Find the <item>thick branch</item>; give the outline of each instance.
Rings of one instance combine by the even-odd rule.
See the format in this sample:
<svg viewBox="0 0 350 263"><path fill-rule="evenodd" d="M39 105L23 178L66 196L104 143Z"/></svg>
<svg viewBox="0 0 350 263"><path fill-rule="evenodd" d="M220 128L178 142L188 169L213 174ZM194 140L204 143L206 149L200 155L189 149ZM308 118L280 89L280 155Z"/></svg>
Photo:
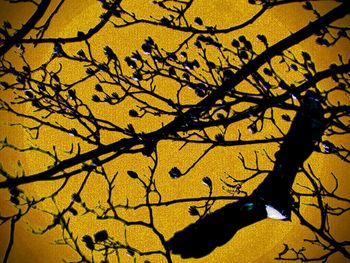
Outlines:
<svg viewBox="0 0 350 263"><path fill-rule="evenodd" d="M346 2L333 9L322 17L293 34L272 46L262 53L255 59L246 64L241 70L237 71L233 78L231 78L223 83L222 87L214 91L204 99L198 103L196 107L189 110L182 116L178 117L174 120L159 130L143 135L144 141L150 141L155 144L162 139L167 138L169 134L172 134L178 130L182 130L188 116L198 116L205 111L219 99L223 97L226 91L237 85L250 75L252 72L256 72L264 63L294 45L299 43L312 35L316 31L344 16L350 11L350 2ZM128 150L137 145L142 145L144 142L134 138L120 140L108 145L103 146L91 151L61 162L60 164L46 171L34 175L6 180L0 183L0 188L5 188L31 182L37 179L48 178L68 168L108 153Z"/></svg>
<svg viewBox="0 0 350 263"><path fill-rule="evenodd" d="M42 0L34 14L31 17L23 27L15 33L12 37L5 39L5 41L4 45L0 47L0 57L2 56L10 49L28 34L45 13L51 1L49 0Z"/></svg>

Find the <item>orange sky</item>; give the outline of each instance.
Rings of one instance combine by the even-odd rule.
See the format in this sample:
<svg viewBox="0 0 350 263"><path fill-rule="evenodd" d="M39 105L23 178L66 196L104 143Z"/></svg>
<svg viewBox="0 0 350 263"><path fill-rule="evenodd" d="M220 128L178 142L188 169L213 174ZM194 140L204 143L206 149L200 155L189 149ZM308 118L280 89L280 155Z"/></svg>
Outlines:
<svg viewBox="0 0 350 263"><path fill-rule="evenodd" d="M225 178L225 173L232 174L245 173L238 158L239 151L243 153L253 162L254 150L258 150L261 157L265 146L257 147L215 149L212 153L205 157L204 163L193 170L192 175L175 182L166 176L171 166L187 167L188 159L200 155L205 148L201 146L186 147L178 153L181 144L173 142L160 142L159 147L160 162L157 172L157 185L166 201L178 197L206 195L206 189L200 182L203 175L211 175L217 195L222 194L220 178ZM188 262L239 262L243 263L260 262L270 262L283 248L283 242L301 247L300 241L306 237L305 228L299 225L295 217L291 222L283 222L271 220L265 220L238 232L232 240L205 258ZM40 227L52 219L40 211L33 211L17 224L15 242L9 262L62 262L62 258L74 259L69 248L53 244L54 240L60 236L60 229L54 230L43 236L34 235L30 233L31 226ZM109 24L90 42L97 57L103 57L103 47L109 44L122 59L140 47L146 37L151 35L158 45L168 50L175 49L187 35L158 27L141 25L115 30ZM307 24L309 20L308 14L299 3L270 9L257 23L239 31L221 37L223 42L229 43L243 33L249 38L254 39L257 34L265 34L272 45ZM241 23L255 13L258 9L247 4L245 0L232 1L228 0L197 0L189 11L189 18L200 16L207 25L216 25L220 28ZM86 31L91 25L96 23L101 10L97 2L90 0L73 0L64 4L60 13L53 21L47 36L72 36L78 31ZM133 202L137 203L142 192L136 183L128 181L125 171L134 169L135 165L146 169L150 162L139 156L124 156L107 166L107 170L112 173L117 169L120 175L119 188L115 198L125 200L127 196ZM157 224L167 238L193 220L187 213L188 204L178 206L155 209ZM296 51L306 50L311 54L320 70L328 67L329 63L337 59L337 53L344 53L349 50L349 45L340 45L331 51L314 45L313 39L299 44L292 49ZM110 232L121 238L123 237L122 224L108 221L98 222L91 216L81 218L73 218L71 223L79 236L108 226ZM13 169L18 158L24 158L22 162L29 174L45 169L46 165L39 155L22 155L9 151L0 151L0 159L6 168ZM17 127L8 127L8 123L12 121L14 117L1 113L1 137L7 136L10 142L22 145L29 144L28 135ZM315 170L326 177L332 171L340 175L344 174L348 166L339 160L319 159L313 155L310 160ZM45 137L41 138L38 144L48 148L55 144L62 156L73 140L64 134L48 130ZM0 5L0 18L10 20L17 27L29 16L32 10L25 7L14 9L3 1ZM156 8L147 0L123 0L123 5L141 16L146 17L150 14L159 15ZM28 46L28 61L39 65L49 58L53 44L44 44L33 48ZM95 178L87 185L84 196L91 205L96 204L96 196L101 198L106 194L101 191L103 183L99 178ZM142 246L147 245L157 247L157 241L149 238L148 233L141 229L129 230L129 241ZM117 112L112 108L101 109L92 106L96 113L126 124L130 121L123 111ZM48 193L57 187L56 183L49 186L45 184L23 187L34 196ZM82 175L72 180L68 190L60 195L57 201L59 207L63 207L70 201L70 190L75 188L77 183L82 180ZM9 232L9 224L0 227L0 256L4 254ZM76 79L83 70L73 65L69 65L63 75L66 80ZM139 129L150 131L157 129L160 122L144 121L134 125ZM8 200L9 196L7 191L0 190L0 211L11 211L4 200ZM327 10L335 4L329 1L318 4L321 11ZM65 50L79 50L79 44L66 44ZM143 210L125 215L141 218L145 216ZM122 262L134 262L131 257L122 255ZM53 204L45 203L41 209L55 209ZM345 239L349 235L338 230L336 234ZM160 258L155 257L153 262L165 262ZM174 262L183 262L180 258L174 256ZM273 147L266 150L273 153L277 148ZM11 54L11 59L17 63L17 59ZM106 141L118 139L111 136ZM160 81L160 85L172 85ZM82 97L86 90L81 90ZM88 150L89 146L82 149ZM344 194L350 194L344 190Z"/></svg>

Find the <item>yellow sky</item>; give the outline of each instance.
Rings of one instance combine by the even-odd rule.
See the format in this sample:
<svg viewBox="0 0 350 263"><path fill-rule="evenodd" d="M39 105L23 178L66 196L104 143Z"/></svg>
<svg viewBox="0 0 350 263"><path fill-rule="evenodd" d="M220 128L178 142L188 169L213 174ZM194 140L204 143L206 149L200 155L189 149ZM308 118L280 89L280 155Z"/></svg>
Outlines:
<svg viewBox="0 0 350 263"><path fill-rule="evenodd" d="M188 167L188 159L193 160L201 154L205 147L201 146L184 147L179 153L180 143L172 142L160 142L159 147L159 166L156 174L158 190L162 193L164 200L176 198L206 195L207 190L201 183L201 178L206 175L212 178L216 195L222 194L220 178L225 178L225 173L235 175L249 175L242 167L238 157L239 152L243 152L250 162L254 164L254 150L258 150L261 159L266 146L255 147L214 149L189 175L177 181L170 179L167 173L172 166ZM304 227L299 225L295 217L291 222L265 220L238 232L232 240L205 258L188 262L238 262L242 263L261 262L270 262L283 248L283 243L293 244L300 248L306 235ZM31 226L40 227L50 222L51 217L39 211L33 211L17 225L15 243L9 262L62 262L62 258L75 259L69 248L53 244L54 240L62 234L58 228L41 237L30 233ZM145 38L151 35L158 45L169 51L174 50L188 35L159 27L147 25L138 25L116 30L110 24L90 40L95 57L103 57L103 47L109 45L122 59L141 46ZM299 3L270 9L257 23L242 30L219 37L226 43L244 33L248 39L255 39L256 34L265 34L272 45L307 24L310 19ZM216 25L221 28L240 23L253 15L260 8L249 6L245 0L213 0L209 1L197 0L189 11L189 21L199 15L207 25ZM60 13L53 21L47 36L74 36L77 30L86 32L90 26L98 22L101 10L97 1L88 0L71 0L64 4ZM140 156L124 156L106 166L107 171L112 173L118 170L118 190L114 197L122 203L128 199L135 204L142 201L142 188L136 183L126 176L126 171L136 169L146 171L151 162ZM175 232L181 229L195 219L188 215L188 204L155 209L155 219L160 231L168 238ZM122 224L111 221L97 221L92 216L72 218L71 223L76 234L80 236L108 226L109 232L122 239L124 234ZM318 69L325 69L331 61L335 61L338 53L345 53L350 45L340 45L331 52L314 45L314 40L309 40L294 47L295 51L307 50L315 59ZM0 159L8 169L14 169L17 159L24 155L23 166L29 170L28 174L45 169L46 165L39 155L17 154L12 151L1 151ZM25 145L29 143L28 135L17 127L6 127L14 118L4 113L1 117L1 137L7 136L11 142ZM62 133L47 130L46 136L41 138L38 143L49 149L55 143L60 154L64 155L73 139ZM123 0L123 6L141 17L159 16L158 9L147 0ZM90 178L83 195L88 204L95 205L98 198L105 198L105 183L98 177ZM342 161L325 159L319 160L313 155L310 160L315 170L326 176L332 171L342 174L347 167ZM24 7L14 10L2 1L0 5L0 18L15 21L13 26L20 25L33 10ZM128 239L131 244L147 248L156 246L160 244L144 230L131 227L128 231ZM132 120L126 116L128 108L117 112L111 107L92 106L97 115L121 123L123 127ZM43 44L34 48L28 47L28 62L39 65L51 56L52 44ZM79 175L70 182L69 188L62 192L57 200L57 205L62 208L69 203L71 194L85 175ZM48 184L41 184L23 187L35 196L51 193L60 183ZM70 64L61 75L68 81L76 79L86 71L82 66ZM140 130L152 131L160 127L161 120L146 119L146 121L133 124ZM0 227L0 255L4 254L9 231L8 224ZM3 201L9 198L8 192L0 191L1 203L1 211L12 211ZM126 217L137 218L145 218L146 212L140 211L124 213ZM335 4L326 1L319 4L319 9L325 11ZM80 50L79 44L66 44L64 50L75 51ZM122 262L134 262L132 257L122 255ZM160 257L150 257L151 262L166 262ZM118 136L105 137L106 142L116 140ZM42 208L55 209L53 205L46 203ZM84 97L86 87L76 91ZM278 148L274 146L265 150L272 153ZM172 84L160 81L159 85L165 87ZM184 262L178 257L174 256L174 262ZM14 63L19 63L13 55ZM86 151L90 147L81 147ZM338 231L340 236L346 235ZM171 120L163 119L165 123ZM143 261L137 258L137 263Z"/></svg>

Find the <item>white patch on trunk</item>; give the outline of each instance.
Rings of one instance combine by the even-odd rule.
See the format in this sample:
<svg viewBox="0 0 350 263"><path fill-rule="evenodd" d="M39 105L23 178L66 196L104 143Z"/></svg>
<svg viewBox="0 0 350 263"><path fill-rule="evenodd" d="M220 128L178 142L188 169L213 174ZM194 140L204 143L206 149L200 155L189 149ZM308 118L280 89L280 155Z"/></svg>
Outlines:
<svg viewBox="0 0 350 263"><path fill-rule="evenodd" d="M287 218L288 217L284 215L273 207L269 205L265 205L266 210L267 214L267 217L272 219L283 220Z"/></svg>

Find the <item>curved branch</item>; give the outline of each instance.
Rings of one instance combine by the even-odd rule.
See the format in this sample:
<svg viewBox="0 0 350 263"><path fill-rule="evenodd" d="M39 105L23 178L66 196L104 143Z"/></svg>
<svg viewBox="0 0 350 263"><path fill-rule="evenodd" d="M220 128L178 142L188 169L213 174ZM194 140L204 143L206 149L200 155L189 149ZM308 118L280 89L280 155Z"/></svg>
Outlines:
<svg viewBox="0 0 350 263"><path fill-rule="evenodd" d="M265 99L245 98L245 100L256 104L257 106L248 109L242 112L236 114L226 119L220 120L212 120L209 122L197 122L192 125L191 129L201 129L211 127L215 127L219 125L223 125L225 126L238 121L246 118L252 115L257 115L261 112L269 108L281 105L282 103L290 98L289 91L282 94L267 101ZM340 74L350 72L350 64L343 65L337 66L334 70L328 69L326 70L317 72L312 78L306 82L295 88L295 93L299 94L306 91L320 81L331 76L335 71ZM325 112L335 114L342 111L349 110L349 106L339 106L325 109ZM184 131L188 129L178 129Z"/></svg>
<svg viewBox="0 0 350 263"><path fill-rule="evenodd" d="M277 43L266 50L255 59L248 63L231 78L224 82L221 88L214 91L204 99L194 108L190 109L183 115L174 119L173 121L156 131L143 135L143 140L155 143L167 137L182 128L186 122L187 116L198 116L212 105L225 94L226 91L240 83L253 72L254 72L267 61L278 54L311 36L317 30L345 16L350 11L350 2L346 2L333 9L322 17L293 34ZM144 142L135 138L121 140L110 144L101 146L96 149L64 161L49 170L33 175L24 177L8 179L0 183L0 188L4 188L30 182L36 179L48 178L68 168L108 153L129 150L134 146L144 144Z"/></svg>
<svg viewBox="0 0 350 263"><path fill-rule="evenodd" d="M121 3L121 0L117 0L112 4L107 12L104 16L102 20L96 26L92 28L87 32L75 37L65 38L55 38L35 39L29 38L31 39L25 39L23 38L35 25L39 20L46 10L48 5L50 2L50 0L43 0L36 12L32 17L26 24L15 36L8 40L6 40L4 45L0 49L0 56L4 55L12 46L18 43L31 43L35 44L44 43L56 43L81 42L87 40L102 29L109 20L117 6ZM40 8L40 6L45 2L47 6ZM23 33L19 33L22 31L23 29ZM46 8L43 10L41 9Z"/></svg>
<svg viewBox="0 0 350 263"><path fill-rule="evenodd" d="M196 34L198 34L213 33L213 29L200 29L194 28L191 26L186 27L174 25L167 25L167 26L159 24L159 22L147 20L145 19L141 19L121 25L115 25L116 28L121 28L126 27L131 25L140 24L142 23L151 25L167 27L167 28L182 32L188 32ZM233 31L241 29L253 23L268 10L271 6L272 5L264 5L258 12L249 19L242 23L238 25L227 28L219 29L215 28L214 30L215 34L220 34L229 33Z"/></svg>
<svg viewBox="0 0 350 263"><path fill-rule="evenodd" d="M16 44L20 42L32 29L45 13L51 1L49 0L42 0L34 14L31 17L21 29L16 32L13 36L7 39L5 39L4 45L0 47L0 57L2 56Z"/></svg>

